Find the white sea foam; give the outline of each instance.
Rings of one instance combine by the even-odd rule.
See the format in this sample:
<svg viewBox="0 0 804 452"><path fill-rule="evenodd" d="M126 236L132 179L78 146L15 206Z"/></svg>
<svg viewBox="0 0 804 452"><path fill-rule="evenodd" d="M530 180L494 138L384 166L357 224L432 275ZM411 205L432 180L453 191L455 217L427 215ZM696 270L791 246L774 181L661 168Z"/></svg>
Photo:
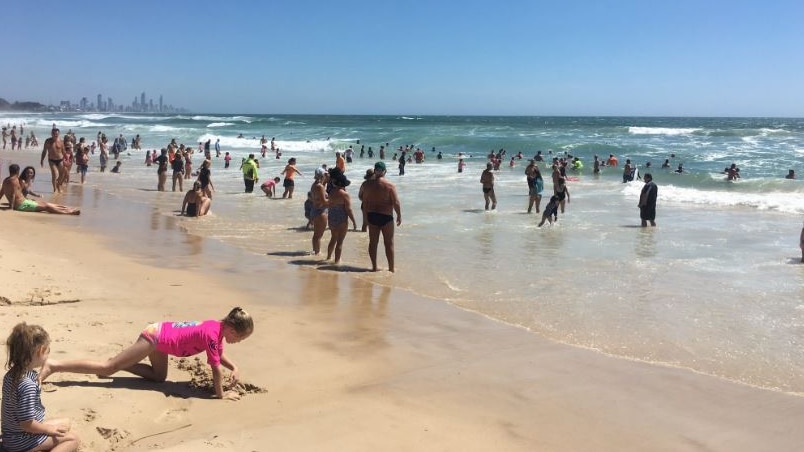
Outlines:
<svg viewBox="0 0 804 452"><path fill-rule="evenodd" d="M148 128L148 131L154 133L159 133L176 132L182 130L181 128L171 126L161 125L155 125Z"/></svg>
<svg viewBox="0 0 804 452"><path fill-rule="evenodd" d="M205 127L209 128L224 127L228 126L235 125L235 123L227 122L214 122L209 124Z"/></svg>
<svg viewBox="0 0 804 452"><path fill-rule="evenodd" d="M779 191L771 192L745 192L702 190L694 188L680 187L672 185L660 185L658 198L660 203L677 203L704 205L719 207L751 207L760 210L772 210L787 213L793 213L800 214L804 213L804 193ZM637 183L626 184L622 191L624 195L635 198L639 197L643 184ZM744 180L738 183L743 184L752 182ZM724 177L719 175L719 179Z"/></svg>
<svg viewBox="0 0 804 452"><path fill-rule="evenodd" d="M216 121L220 122L229 121L238 121L247 123L251 123L254 119L246 116L230 116L222 117L216 116L196 115L198 116L187 117L179 116L179 118L184 119L191 119L197 121Z"/></svg>
<svg viewBox="0 0 804 452"><path fill-rule="evenodd" d="M628 130L630 134L639 135L687 135L702 129L694 128L677 128L655 127L643 127L629 126Z"/></svg>
<svg viewBox="0 0 804 452"><path fill-rule="evenodd" d="M49 128L55 123L56 126L61 129L70 128L96 128L111 127L107 124L85 120L61 120L55 121L48 119L38 119L33 126ZM63 129L62 133L66 131Z"/></svg>

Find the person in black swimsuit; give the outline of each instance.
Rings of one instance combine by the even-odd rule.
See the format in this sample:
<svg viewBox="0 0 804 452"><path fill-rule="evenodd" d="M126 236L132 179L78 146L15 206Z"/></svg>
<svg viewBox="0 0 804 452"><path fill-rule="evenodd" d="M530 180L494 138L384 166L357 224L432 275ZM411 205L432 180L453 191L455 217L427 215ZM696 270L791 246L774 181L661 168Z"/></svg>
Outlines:
<svg viewBox="0 0 804 452"><path fill-rule="evenodd" d="M394 244L393 240L394 228L393 213L396 212L396 226L401 225L401 205L398 198L395 186L385 178L386 170L384 162L380 161L375 164L373 179L367 180L362 187L360 197L365 209L369 235L369 245L368 249L373 271L377 271L377 250L380 234L382 234L384 243L386 256L389 267L389 271L394 272Z"/></svg>

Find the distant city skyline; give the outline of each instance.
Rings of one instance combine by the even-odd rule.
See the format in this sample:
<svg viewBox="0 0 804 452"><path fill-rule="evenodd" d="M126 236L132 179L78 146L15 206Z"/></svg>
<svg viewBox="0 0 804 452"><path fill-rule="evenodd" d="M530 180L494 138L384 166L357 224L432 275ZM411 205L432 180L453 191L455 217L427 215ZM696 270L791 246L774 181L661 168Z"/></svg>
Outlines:
<svg viewBox="0 0 804 452"><path fill-rule="evenodd" d="M104 112L145 113L170 113L185 112L189 110L164 103L164 98L161 93L158 98L158 104L154 104L153 98L146 98L146 92L142 91L139 95L135 95L132 102L128 105L115 103L112 97L107 97L105 101L102 94L95 95L96 102L90 102L88 96L81 97L77 102L72 100L60 100L57 105L47 105L50 107L55 107L61 111ZM26 101L32 101L32 99L26 99Z"/></svg>

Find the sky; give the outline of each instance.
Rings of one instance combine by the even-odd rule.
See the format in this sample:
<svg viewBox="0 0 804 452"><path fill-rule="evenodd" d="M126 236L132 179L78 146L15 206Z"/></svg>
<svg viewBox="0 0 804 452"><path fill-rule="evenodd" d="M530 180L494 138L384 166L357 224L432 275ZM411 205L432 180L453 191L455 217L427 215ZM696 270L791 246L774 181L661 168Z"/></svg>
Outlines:
<svg viewBox="0 0 804 452"><path fill-rule="evenodd" d="M160 93L169 104L197 112L263 114L564 115L639 116L751 116L804 117L804 1L755 1L551 0L313 1L309 0L241 1L176 0L98 1L25 0L4 3L0 39L4 48L0 77L0 96L10 101L35 101L47 104L111 96L116 104L129 104L143 92L157 104Z"/></svg>

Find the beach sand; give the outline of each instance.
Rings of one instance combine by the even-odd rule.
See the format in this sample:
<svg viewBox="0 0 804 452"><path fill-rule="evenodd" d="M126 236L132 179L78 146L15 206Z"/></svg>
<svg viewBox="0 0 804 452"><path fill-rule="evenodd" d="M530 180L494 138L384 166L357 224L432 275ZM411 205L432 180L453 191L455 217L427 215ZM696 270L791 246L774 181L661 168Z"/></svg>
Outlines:
<svg viewBox="0 0 804 452"><path fill-rule="evenodd" d="M149 234L165 255L188 253L187 265L159 265L159 254L151 248L74 226L77 217L0 211L0 314L3 339L18 321L43 325L52 336L52 359L109 358L133 342L145 325L153 321L222 318L233 306L241 306L255 317L255 333L244 342L226 346L226 354L240 366L242 380L265 391L248 393L238 402L215 400L191 385L192 373L182 369L173 357L167 383L151 383L121 372L108 380L89 375L55 374L44 384L42 397L49 417L69 417L84 443L83 450L262 451L348 450L353 451L797 451L804 442L804 397L750 387L681 369L614 358L593 351L551 342L520 328L512 327L436 300L352 278L347 272L323 271L300 257L296 266L258 254L226 250L239 265L228 268L202 259L214 255L215 241L189 236L179 230L155 229L146 221L128 224L125 234L135 238ZM270 293L260 292L248 284L256 278L275 282ZM206 369L203 356L199 365L191 357L183 367Z"/></svg>

